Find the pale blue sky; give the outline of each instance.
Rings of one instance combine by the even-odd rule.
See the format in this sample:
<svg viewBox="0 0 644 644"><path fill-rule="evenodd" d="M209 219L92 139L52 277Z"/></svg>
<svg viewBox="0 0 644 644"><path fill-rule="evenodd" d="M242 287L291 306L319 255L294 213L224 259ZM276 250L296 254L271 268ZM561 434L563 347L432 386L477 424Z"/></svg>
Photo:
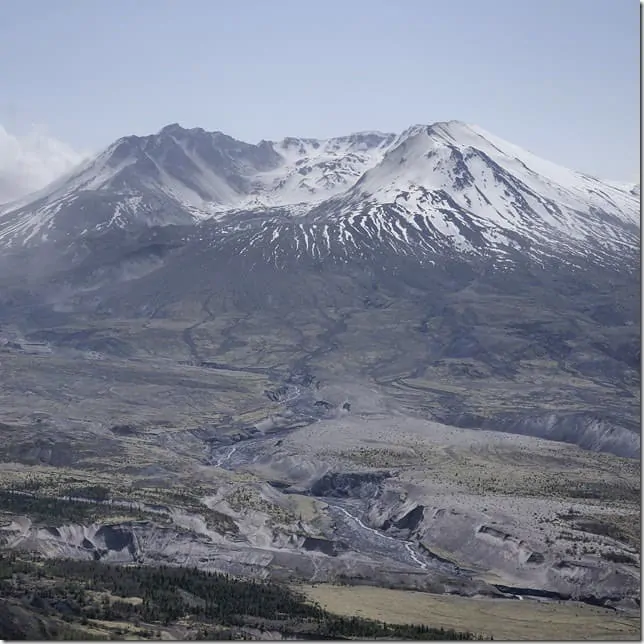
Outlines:
<svg viewBox="0 0 644 644"><path fill-rule="evenodd" d="M558 163L609 179L636 180L639 172L639 2L633 0L317 0L0 0L0 124L14 132L25 131L34 123L46 126L50 134L78 149L98 150L122 135L151 133L172 122L218 130L250 142L293 136L323 137L370 129L397 132L412 124L454 119L471 122Z"/></svg>

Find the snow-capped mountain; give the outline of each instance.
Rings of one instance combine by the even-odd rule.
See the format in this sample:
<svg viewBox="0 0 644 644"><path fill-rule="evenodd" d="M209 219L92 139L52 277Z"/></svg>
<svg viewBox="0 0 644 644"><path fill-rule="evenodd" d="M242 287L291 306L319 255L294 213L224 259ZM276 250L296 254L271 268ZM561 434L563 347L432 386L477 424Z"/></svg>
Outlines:
<svg viewBox="0 0 644 644"><path fill-rule="evenodd" d="M187 130L175 124L164 128L157 134L143 137L131 136L120 139L100 154L30 198L5 206L4 216L0 216L0 240L37 243L53 236L82 234L90 230L139 224L153 225L186 224L238 210L263 210L275 207L305 208L350 188L367 169L379 161L396 135L368 132L324 140L289 138L279 142L263 141L256 145L241 142L219 132L206 132L199 128Z"/></svg>
<svg viewBox="0 0 644 644"><path fill-rule="evenodd" d="M477 255L492 251L499 256L514 251L531 254L535 258L551 254L554 246L564 253L604 252L612 254L639 250L639 194L632 187L616 186L556 165L540 158L477 127L455 122L410 127L395 141L379 164L366 172L349 192L321 206L322 218L344 223L345 230L361 228L365 234L389 238L396 243L407 244L412 237L429 250L449 249Z"/></svg>
<svg viewBox="0 0 644 644"><path fill-rule="evenodd" d="M610 261L639 253L639 190L593 178L546 161L475 126L453 121L412 127L398 135L366 132L325 140L296 138L247 144L220 133L169 125L153 136L121 138L96 157L25 202L13 206L0 215L0 243L6 246L35 245L47 240L68 240L92 232L141 226L219 222L214 241L226 240L242 255L258 248L266 260L278 264L284 257L345 258L373 248L418 256L444 251L503 260L519 254L540 261L545 257L568 258L583 255Z"/></svg>

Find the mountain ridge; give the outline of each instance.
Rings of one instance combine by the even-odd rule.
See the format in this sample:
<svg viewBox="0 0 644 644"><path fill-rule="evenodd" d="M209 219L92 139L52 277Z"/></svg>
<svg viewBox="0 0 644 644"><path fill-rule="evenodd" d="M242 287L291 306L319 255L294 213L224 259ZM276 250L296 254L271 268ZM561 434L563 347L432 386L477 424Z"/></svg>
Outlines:
<svg viewBox="0 0 644 644"><path fill-rule="evenodd" d="M323 140L299 137L250 144L224 134L169 124L153 135L122 137L67 175L27 200L0 211L0 247L35 246L52 239L65 242L94 230L217 222L238 232L251 226L253 238L262 242L270 262L282 253L311 254L316 258L344 256L377 244L399 253L418 256L446 252L511 261L513 256L527 253L535 261L594 256L601 263L639 254L639 193L632 187L600 180L551 163L478 127L457 121L445 121L428 125L416 124L397 134L368 131Z"/></svg>

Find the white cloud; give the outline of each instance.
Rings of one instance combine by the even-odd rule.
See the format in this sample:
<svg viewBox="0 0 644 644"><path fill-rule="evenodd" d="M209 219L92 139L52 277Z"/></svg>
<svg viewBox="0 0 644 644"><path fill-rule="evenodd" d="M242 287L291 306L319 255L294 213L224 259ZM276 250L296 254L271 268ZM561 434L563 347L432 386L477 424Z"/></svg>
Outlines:
<svg viewBox="0 0 644 644"><path fill-rule="evenodd" d="M74 150L66 144L49 136L43 128L33 127L27 135L19 136L10 133L0 124L0 204L18 199L45 186L70 170L84 159L84 155Z"/></svg>

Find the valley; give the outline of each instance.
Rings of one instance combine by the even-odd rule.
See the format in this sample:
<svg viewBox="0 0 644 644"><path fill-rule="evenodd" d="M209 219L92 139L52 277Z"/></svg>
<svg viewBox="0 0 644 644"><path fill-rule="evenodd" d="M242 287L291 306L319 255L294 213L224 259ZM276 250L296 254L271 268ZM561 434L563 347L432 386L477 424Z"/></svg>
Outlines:
<svg viewBox="0 0 644 644"><path fill-rule="evenodd" d="M543 595L598 604L627 615L638 609L640 462L629 458L527 435L447 425L427 417L429 388L400 386L414 381L413 373L377 381L349 376L339 368L359 311L319 335L323 343L303 345L296 372L285 369L272 349L282 341L263 335L264 351L250 351L241 338L252 339L247 315L239 326L218 318L224 334L209 321L192 328L194 347L186 344L184 323L162 321L94 323L89 334L57 326L36 336L48 339L48 350L35 354L6 344L0 354L3 368L14 377L2 388L3 470L4 542L14 551L34 551L49 557L69 557L117 563L171 564L292 583L374 584L411 591L506 598L541 603ZM460 393L459 379L486 368L482 362L453 359L451 385L441 359L436 365L436 388L444 405L454 404L442 392ZM510 396L525 388L516 377L504 385ZM593 383L571 381L570 387L593 387ZM567 392L561 388L558 401L561 408ZM117 346L126 351L120 356L110 353Z"/></svg>

